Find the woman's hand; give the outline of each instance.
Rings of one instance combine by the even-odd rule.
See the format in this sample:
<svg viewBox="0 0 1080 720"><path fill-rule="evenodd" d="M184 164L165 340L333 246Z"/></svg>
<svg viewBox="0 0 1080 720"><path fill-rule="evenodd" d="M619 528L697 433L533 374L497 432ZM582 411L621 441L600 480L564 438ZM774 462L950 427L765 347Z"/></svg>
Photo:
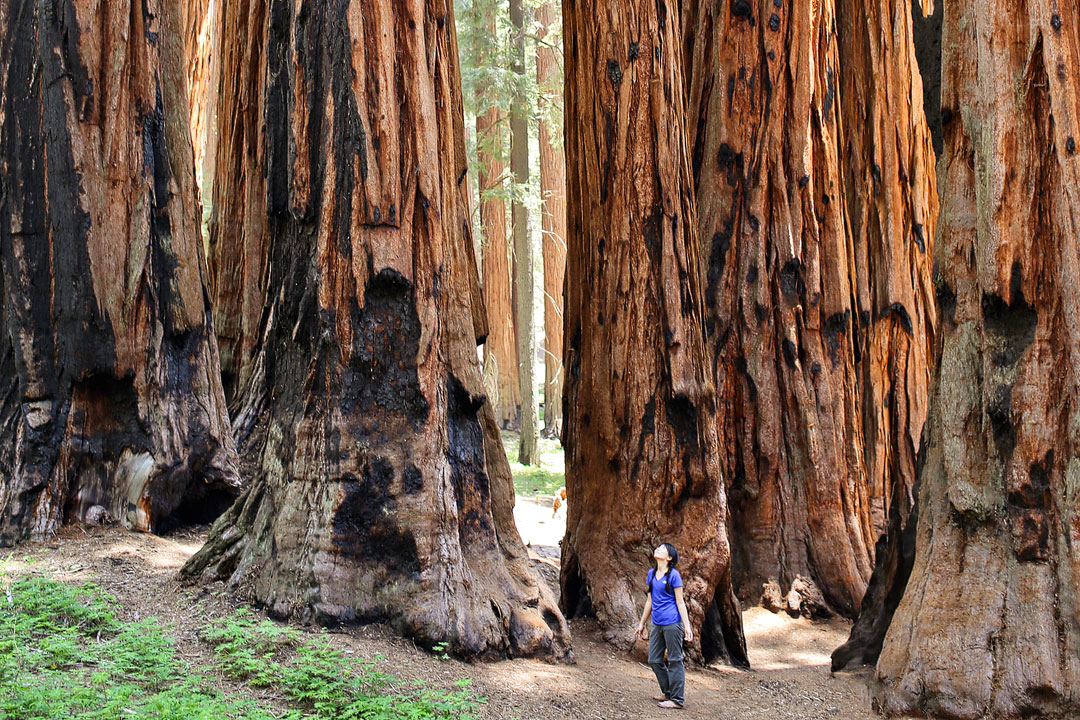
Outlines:
<svg viewBox="0 0 1080 720"><path fill-rule="evenodd" d="M686 624L684 631L684 636L685 642L689 643L693 641L693 632L689 624Z"/></svg>
<svg viewBox="0 0 1080 720"><path fill-rule="evenodd" d="M639 637L643 639L647 639L647 634L643 623L639 623L639 624L636 628L633 636L635 640Z"/></svg>

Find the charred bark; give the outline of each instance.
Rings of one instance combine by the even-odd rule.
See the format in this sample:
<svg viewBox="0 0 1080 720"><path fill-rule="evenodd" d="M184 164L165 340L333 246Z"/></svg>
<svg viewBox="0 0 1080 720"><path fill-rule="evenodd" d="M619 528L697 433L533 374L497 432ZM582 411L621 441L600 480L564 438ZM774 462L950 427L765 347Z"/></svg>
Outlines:
<svg viewBox="0 0 1080 720"><path fill-rule="evenodd" d="M207 544L183 569L186 577L223 578L233 587L242 586L274 615L329 623L384 620L428 647L442 641L463 656L538 655L563 659L569 654L568 629L549 592L533 574L512 518L513 487L490 405L483 394L476 342L486 334L465 199L466 161L456 38L450 0L412 0L400 3L270 0L265 72L266 224L270 270L266 328L240 399L236 426L243 454L257 459L250 488L212 530Z"/></svg>
<svg viewBox="0 0 1080 720"><path fill-rule="evenodd" d="M956 718L1009 717L1075 717L1080 710L1080 518L1076 494L1080 484L1080 377L1080 324L1077 208L1080 193L1075 140L1080 124L1079 95L1073 74L1080 51L1077 2L1039 2L1020 7L991 1L969 0L944 6L942 74L942 218L935 280L944 296L942 343L930 416L926 460L920 476L920 505L914 567L885 639L877 669L880 707L885 713Z"/></svg>
<svg viewBox="0 0 1080 720"><path fill-rule="evenodd" d="M799 0L779 7L764 2L684 4L689 125L702 254L708 340L719 399L721 458L731 500L734 579L741 598L756 601L765 583L778 582L785 591L796 581L819 589L830 607L850 617L857 612L871 572L875 538L886 530L894 484L903 486L901 515L907 512L926 400L934 316L929 259L937 210L930 139L922 113L922 92L913 52L909 3L868 7L851 0L821 3Z"/></svg>
<svg viewBox="0 0 1080 720"><path fill-rule="evenodd" d="M565 364L567 368L564 437L567 461L568 520L561 571L562 603L568 614L595 613L609 641L627 642L644 597L643 581L654 546L670 540L679 548L691 625L698 631L689 653L706 661L718 659L747 663L738 603L731 589L725 489L718 460L716 401L706 362L695 208L687 149L679 23L664 3L647 0L579 0L564 9L566 75L565 108L568 169L568 231Z"/></svg>
<svg viewBox="0 0 1080 720"><path fill-rule="evenodd" d="M0 363L6 366L0 400L0 545L51 534L64 522L108 515L133 528L158 532L184 520L209 520L226 507L238 490L234 450L217 370L217 350L207 297L188 122L181 9L176 2L147 2L137 6L72 1L49 4L21 1L5 5L0 42L2 125L0 129L0 261L3 277L4 342L0 344ZM115 74L126 82L100 81Z"/></svg>
<svg viewBox="0 0 1080 720"><path fill-rule="evenodd" d="M545 365L544 398L544 435L560 437L562 424L563 344L563 305L566 253L566 163L562 141L557 141L547 117L542 113L539 123L540 184L543 203L542 212L542 250L543 268ZM555 4L548 2L537 9L538 32L536 65L538 86L544 95L552 98L561 85L553 35L549 34L557 18Z"/></svg>

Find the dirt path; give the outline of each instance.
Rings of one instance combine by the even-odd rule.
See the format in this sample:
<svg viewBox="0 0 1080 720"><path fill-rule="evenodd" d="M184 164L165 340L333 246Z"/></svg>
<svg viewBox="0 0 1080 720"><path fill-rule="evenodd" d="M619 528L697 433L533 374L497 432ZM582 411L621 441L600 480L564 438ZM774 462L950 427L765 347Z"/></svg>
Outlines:
<svg viewBox="0 0 1080 720"><path fill-rule="evenodd" d="M405 680L420 678L430 685L449 687L456 678L470 677L477 693L488 698L480 717L513 720L577 718L610 720L671 717L674 713L659 710L649 700L656 683L645 662L640 641L635 656L621 653L600 641L591 621L573 621L575 665L551 665L535 661L517 660L488 664L471 664L435 658L380 626L352 627L333 633L333 643L366 657L382 656L379 668ZM792 620L754 607L743 614L753 672L706 668L687 672L687 709L673 717L715 720L842 718L856 720L873 718L865 685L858 677L829 675L829 652L846 637L847 624L841 621L827 623ZM88 529L76 526L49 543L26 545L0 556L0 572L9 578L45 572L65 582L95 582L117 597L130 619L154 616L170 624L180 653L191 661L209 663L209 653L196 635L208 619L232 612L236 601L218 587L182 587L176 580L177 569L201 545L205 532L188 531L165 538L113 529Z"/></svg>

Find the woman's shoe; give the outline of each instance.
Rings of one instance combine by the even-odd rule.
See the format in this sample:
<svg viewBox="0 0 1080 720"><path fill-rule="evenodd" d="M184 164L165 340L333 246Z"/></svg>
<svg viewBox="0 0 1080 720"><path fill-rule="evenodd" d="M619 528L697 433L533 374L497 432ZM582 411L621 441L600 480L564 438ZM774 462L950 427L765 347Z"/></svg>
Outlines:
<svg viewBox="0 0 1080 720"><path fill-rule="evenodd" d="M682 709L683 706L674 702L670 700L666 700L659 703L658 707L665 709Z"/></svg>
<svg viewBox="0 0 1080 720"><path fill-rule="evenodd" d="M656 701L657 702L662 702L667 700L668 699L666 695L660 694L652 696L652 700Z"/></svg>

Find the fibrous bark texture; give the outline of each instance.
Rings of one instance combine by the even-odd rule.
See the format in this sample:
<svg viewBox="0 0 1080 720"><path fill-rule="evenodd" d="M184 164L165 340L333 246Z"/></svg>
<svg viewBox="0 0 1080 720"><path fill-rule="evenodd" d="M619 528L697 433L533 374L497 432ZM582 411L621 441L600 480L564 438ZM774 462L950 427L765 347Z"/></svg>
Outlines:
<svg viewBox="0 0 1080 720"><path fill-rule="evenodd" d="M238 490L234 450L217 369L217 351L207 296L188 121L181 8L174 0L106 3L73 0L47 4L18 0L0 9L0 203L0 256L4 291L0 370L0 545L53 533L62 522L107 514L133 528L158 531L184 519L207 520L225 507Z"/></svg>
<svg viewBox="0 0 1080 720"><path fill-rule="evenodd" d="M505 180L502 152L505 129L497 107L492 106L477 117L476 123L479 170L478 174L480 222L483 235L482 268L484 306L489 322L489 332L484 344L484 383L497 420L502 428L516 427L520 393L518 374L517 346L512 305L511 249L508 238L505 202L500 192ZM495 33L495 17L490 17L490 32Z"/></svg>
<svg viewBox="0 0 1080 720"><path fill-rule="evenodd" d="M210 84L220 84L215 140L208 145L207 171L214 170L208 181L211 210L209 220L208 255L215 322L220 350L222 379L228 400L234 404L239 390L248 380L254 367L256 346L263 326L269 269L266 180L266 136L262 129L266 107L266 45L268 1L264 0L213 0L221 18L216 47L220 47L220 69Z"/></svg>
<svg viewBox="0 0 1080 720"><path fill-rule="evenodd" d="M563 143L556 139L546 115L542 112L539 124L540 183L542 199L542 238L545 364L544 399L544 432L550 436L559 438L562 424L563 344L563 301L566 253L566 166ZM536 63L538 84L541 92L547 98L553 97L561 86L559 65L553 44L558 39L550 33L557 19L556 6L552 3L546 3L537 9L538 34Z"/></svg>
<svg viewBox="0 0 1080 720"><path fill-rule="evenodd" d="M529 225L529 214L520 193L514 193L511 209L514 250L515 309L516 313L514 319L519 363L518 374L520 393L520 429L518 461L525 465L538 464L538 413L535 378L536 350L535 324L533 318L535 278L534 274L532 241ZM524 188L529 183L529 105L523 89L525 79L520 77L511 107L511 169L518 188ZM509 0L509 18L513 31L511 71L522 77L525 71L525 16L523 0Z"/></svg>
<svg viewBox="0 0 1080 720"><path fill-rule="evenodd" d="M935 281L942 293L942 346L930 415L928 446L920 480L919 514L914 569L887 634L878 665L881 708L887 713L956 718L1009 717L1077 717L1080 707L1080 465L1080 244L1080 180L1075 142L1080 133L1080 94L1074 73L1080 61L1080 9L1076 2L1046 1L1018 5L985 0L944 4L942 73L942 215Z"/></svg>
<svg viewBox="0 0 1080 720"><path fill-rule="evenodd" d="M245 588L274 614L329 622L385 620L425 645L446 641L455 652L468 656L535 655L567 657L569 632L549 590L533 575L512 518L513 486L491 409L483 393L475 342L486 334L466 206L464 125L452 6L449 0L410 0L401 3L270 0L265 60L266 230L270 255L269 308L252 373L243 390L235 425L244 455L257 458L250 488L212 530L208 542L183 570L187 576L218 577Z"/></svg>
<svg viewBox="0 0 1080 720"><path fill-rule="evenodd" d="M887 526L893 485L901 484L906 514L926 402L934 313L929 260L937 209L932 149L922 110L922 91L912 44L910 5L800 0L781 4L761 2L688 3L683 6L690 137L702 252L708 338L719 397L720 457L731 500L734 578L741 597L756 600L764 583L817 585L829 606L849 617L857 612L872 569L874 541Z"/></svg>
<svg viewBox="0 0 1080 720"><path fill-rule="evenodd" d="M719 467L715 399L706 362L695 210L687 151L679 20L656 0L578 0L564 9L566 141L568 165L568 232L565 365L567 369L564 438L567 461L568 518L561 573L562 604L570 614L595 613L609 640L626 642L644 597L643 582L653 549L660 541L674 542L680 553L690 621L698 631L689 652L700 658L747 662L739 606L731 589L725 488Z"/></svg>
<svg viewBox="0 0 1080 720"><path fill-rule="evenodd" d="M183 0L184 18L185 67L187 76L190 118L189 122L195 162L196 182L201 183L203 179L204 159L208 146L208 136L212 129L216 107L217 84L220 74L220 46L215 43L219 40L217 32L221 18L220 13L223 8L223 0Z"/></svg>

